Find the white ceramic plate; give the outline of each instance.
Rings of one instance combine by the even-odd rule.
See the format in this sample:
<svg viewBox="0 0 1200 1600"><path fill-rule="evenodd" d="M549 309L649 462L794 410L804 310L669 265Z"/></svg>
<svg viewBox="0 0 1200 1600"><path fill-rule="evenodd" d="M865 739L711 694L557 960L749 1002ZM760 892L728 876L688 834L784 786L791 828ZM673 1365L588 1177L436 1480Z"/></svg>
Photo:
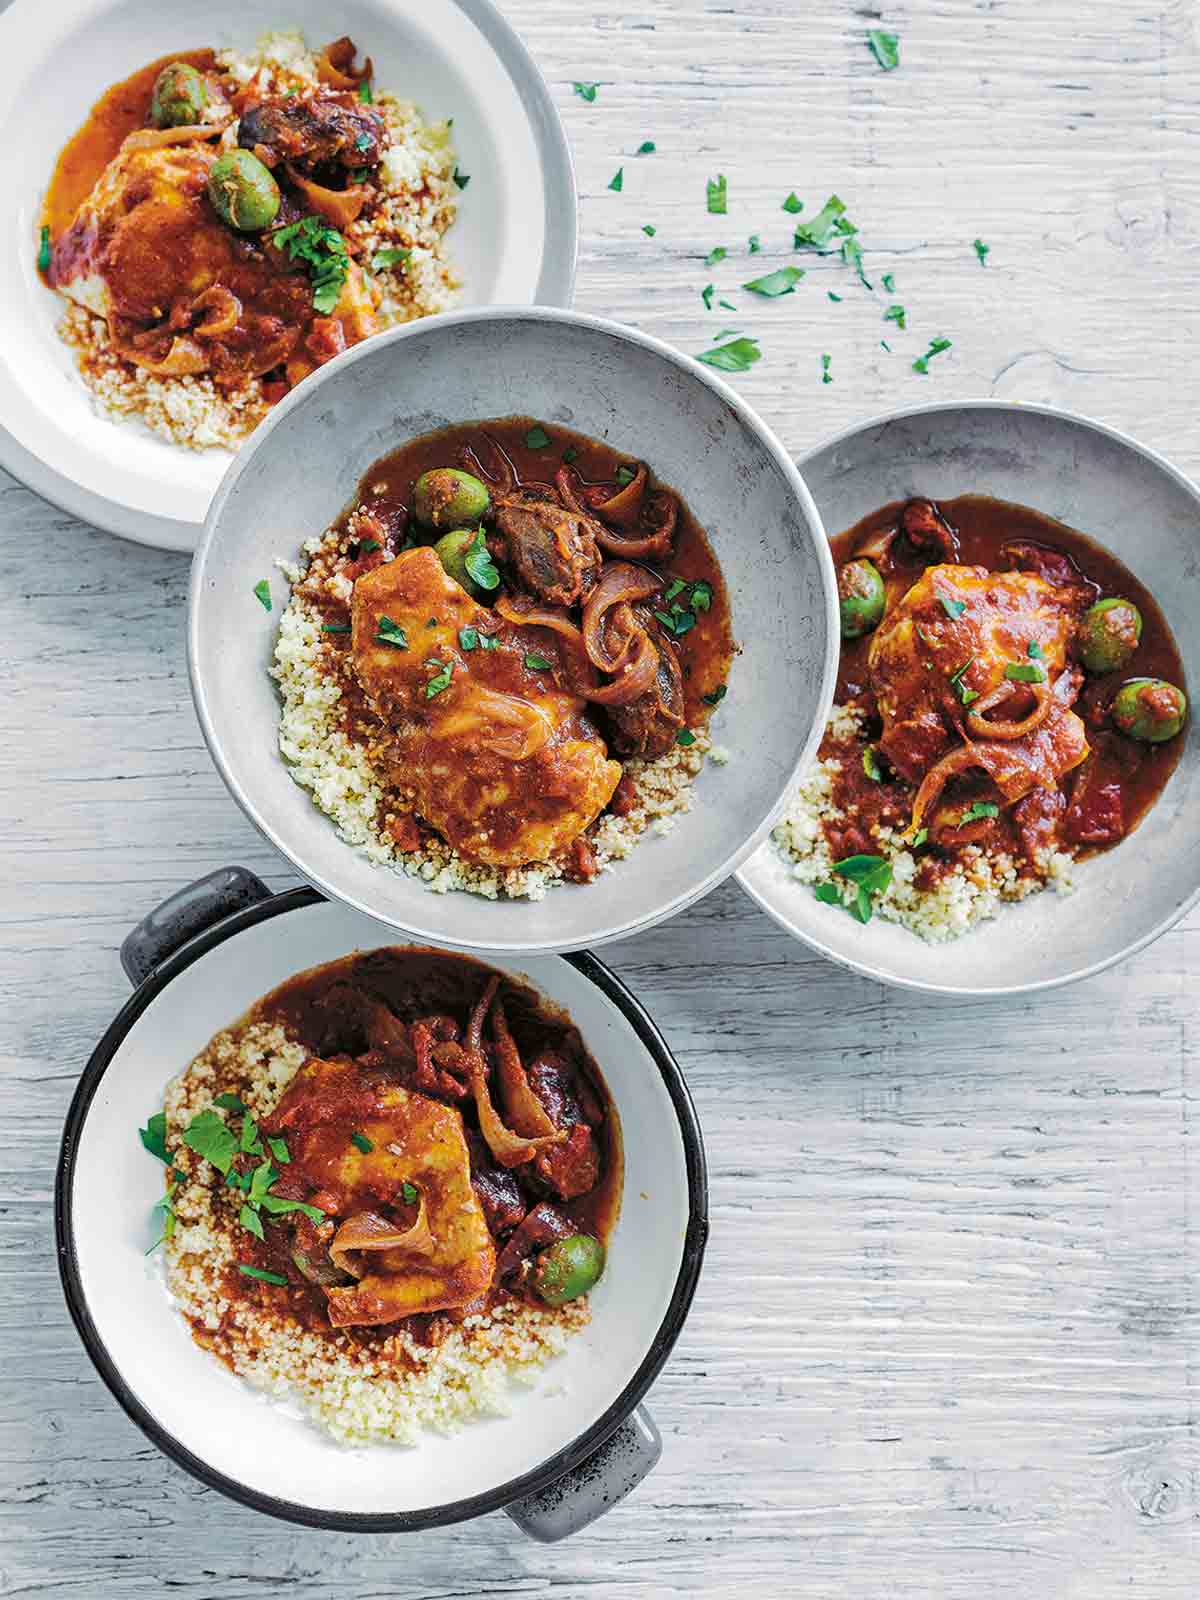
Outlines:
<svg viewBox="0 0 1200 1600"><path fill-rule="evenodd" d="M161 1104L166 1082L217 1032L278 983L311 966L396 942L390 929L302 889L241 912L186 944L143 982L107 1033L83 1075L66 1124L57 1193L60 1262L69 1305L94 1361L121 1404L167 1453L212 1486L272 1514L327 1527L404 1529L457 1520L505 1505L587 1460L639 1400L673 1346L695 1287L707 1229L704 1160L695 1117L681 1076L659 1034L629 993L592 957L536 959L509 969L571 1014L604 1075L622 1123L625 1169L622 1209L610 1241L606 1271L591 1297L592 1321L529 1390L514 1390L512 1415L475 1421L453 1435L426 1434L415 1447L381 1446L347 1449L285 1407L269 1403L198 1346L168 1299L157 1258L147 1259L152 1208L162 1195L162 1168L138 1146L137 1129Z"/></svg>
<svg viewBox="0 0 1200 1600"><path fill-rule="evenodd" d="M10 76L0 127L0 311L6 335L0 349L0 464L58 506L110 532L166 549L192 550L230 455L224 451L193 452L161 441L137 423L115 423L95 411L68 349L54 333L64 302L41 283L36 271L36 220L57 154L107 87L158 56L187 47L249 45L267 29L301 27L313 46L346 32L373 58L378 84L416 102L430 121L452 117L460 167L471 178L448 242L464 280L463 304L570 304L576 251L576 197L570 153L546 84L517 36L488 0L338 0L333 8L316 0L215 0L194 12L153 0L18 0L0 16L0 52Z"/></svg>
<svg viewBox="0 0 1200 1600"><path fill-rule="evenodd" d="M188 658L200 722L219 770L249 816L318 888L431 942L520 952L575 949L622 937L673 914L720 883L765 835L800 764L814 747L827 717L837 660L837 593L827 541L805 486L780 445L737 395L706 368L642 333L600 319L538 308L457 313L387 333L344 353L282 402L237 458L216 499L192 570ZM253 595L254 584L344 509L371 462L409 438L455 422L516 413L570 426L647 459L661 480L679 490L708 534L730 591L733 631L741 649L730 669L728 696L713 718L713 738L731 752L728 766L708 763L696 783L694 807L662 838L649 831L630 856L586 886L555 886L540 900L490 901L463 891L434 895L420 881L378 866L346 844L293 779L278 752L279 701L269 675L278 613L266 616ZM272 586L280 604L287 586L277 573Z"/></svg>
<svg viewBox="0 0 1200 1600"><path fill-rule="evenodd" d="M934 945L878 917L864 927L839 908L817 903L811 887L796 883L772 842L765 844L738 874L743 887L782 927L827 957L882 982L951 995L994 996L1050 988L1100 971L1145 946L1180 919L1200 898L1200 740L1195 723L1200 670L1200 491L1168 462L1126 436L1093 421L1044 407L982 401L918 408L861 424L819 447L799 464L828 529L836 534L887 502L915 495L944 499L972 491L1028 505L1082 531L1116 554L1157 599L1176 638L1194 701L1181 760L1161 797L1128 841L1079 866L1076 891L1065 897L1048 890L1010 907L956 941Z"/></svg>

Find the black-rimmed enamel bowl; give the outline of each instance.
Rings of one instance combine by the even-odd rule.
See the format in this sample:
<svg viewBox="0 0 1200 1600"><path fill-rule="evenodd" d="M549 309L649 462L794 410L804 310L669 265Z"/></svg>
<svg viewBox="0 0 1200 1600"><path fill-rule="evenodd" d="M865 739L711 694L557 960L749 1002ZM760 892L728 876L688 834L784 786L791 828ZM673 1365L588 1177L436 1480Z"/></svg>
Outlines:
<svg viewBox="0 0 1200 1600"><path fill-rule="evenodd" d="M559 1538L591 1521L643 1477L660 1453L659 1436L639 1403L673 1348L695 1291L707 1233L706 1174L700 1131L680 1070L651 1019L618 980L589 953L503 965L573 1017L602 1071L622 1121L625 1164L624 1197L604 1276L591 1295L592 1319L530 1389L514 1390L511 1415L471 1422L452 1435L426 1434L418 1445L346 1448L285 1406L265 1400L198 1345L170 1301L156 1255L146 1258L152 1207L161 1196L161 1168L138 1148L137 1129L161 1103L164 1087L210 1039L265 993L296 972L358 951L396 943L395 931L305 889L271 897L252 875L230 868L182 891L138 926L121 953L135 988L82 1074L66 1123L57 1179L56 1216L60 1269L68 1304L91 1359L121 1405L163 1451L206 1484L256 1509L307 1525L357 1531L401 1531L460 1521L502 1507L535 1538Z"/></svg>

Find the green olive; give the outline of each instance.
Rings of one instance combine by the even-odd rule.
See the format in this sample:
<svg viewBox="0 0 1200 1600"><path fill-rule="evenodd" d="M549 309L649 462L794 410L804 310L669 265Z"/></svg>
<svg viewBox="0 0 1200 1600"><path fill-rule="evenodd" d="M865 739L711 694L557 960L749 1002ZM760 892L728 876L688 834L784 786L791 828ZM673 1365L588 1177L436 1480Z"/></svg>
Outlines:
<svg viewBox="0 0 1200 1600"><path fill-rule="evenodd" d="M447 575L456 581L476 600L484 598L486 593L471 578L466 566L466 556L477 537L479 529L452 529L436 541L434 549Z"/></svg>
<svg viewBox="0 0 1200 1600"><path fill-rule="evenodd" d="M235 148L219 158L210 169L207 186L209 200L220 219L239 232L256 232L270 225L279 211L281 200L279 188L270 170L249 151Z"/></svg>
<svg viewBox="0 0 1200 1600"><path fill-rule="evenodd" d="M1107 598L1093 605L1083 617L1078 637L1078 655L1089 672L1100 674L1116 671L1127 665L1138 647L1142 629L1142 618L1136 606L1122 598Z"/></svg>
<svg viewBox="0 0 1200 1600"><path fill-rule="evenodd" d="M162 69L155 80L150 111L151 119L156 127L161 129L199 123L209 103L209 94L205 79L196 68L185 62L178 61L169 64Z"/></svg>
<svg viewBox="0 0 1200 1600"><path fill-rule="evenodd" d="M425 472L417 479L414 489L414 511L417 519L428 527L436 529L460 528L469 523L479 523L491 507L488 489L479 479L464 471L452 468L436 468Z"/></svg>
<svg viewBox="0 0 1200 1600"><path fill-rule="evenodd" d="M537 1258L531 1278L531 1285L535 1293L547 1304L557 1307L588 1293L600 1277L605 1264L605 1250L599 1240L589 1234L578 1234L553 1243Z"/></svg>
<svg viewBox="0 0 1200 1600"><path fill-rule="evenodd" d="M885 588L880 573L871 561L864 559L857 559L842 566L838 574L842 638L856 639L873 630L883 617L885 600Z"/></svg>
<svg viewBox="0 0 1200 1600"><path fill-rule="evenodd" d="M1114 725L1128 737L1145 742L1157 743L1172 739L1183 727L1187 712L1187 698L1182 690L1162 679L1136 678L1124 684L1112 702L1111 714Z"/></svg>

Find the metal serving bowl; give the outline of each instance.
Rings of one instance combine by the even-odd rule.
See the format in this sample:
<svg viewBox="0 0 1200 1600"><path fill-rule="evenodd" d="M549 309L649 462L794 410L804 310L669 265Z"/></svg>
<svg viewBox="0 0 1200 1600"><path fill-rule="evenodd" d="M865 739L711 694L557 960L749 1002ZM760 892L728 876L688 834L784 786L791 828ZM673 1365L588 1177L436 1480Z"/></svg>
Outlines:
<svg viewBox="0 0 1200 1600"><path fill-rule="evenodd" d="M944 500L970 491L1028 505L1086 533L1118 557L1155 596L1175 636L1193 697L1200 683L1200 490L1158 454L1102 424L1048 407L981 401L915 408L859 424L821 446L799 463L829 531L835 534L890 501L918 494ZM773 842L765 844L738 876L744 888L787 931L831 959L884 983L961 997L1030 993L1096 974L1154 941L1200 899L1200 735L1192 721L1178 766L1158 800L1133 834L1118 847L1079 865L1076 890L1066 897L1049 890L1009 907L955 941L931 945L899 926L876 918L866 926L815 899L811 887L796 882Z"/></svg>
<svg viewBox="0 0 1200 1600"><path fill-rule="evenodd" d="M244 811L315 886L386 922L434 942L512 952L570 950L629 935L675 913L719 884L767 834L796 771L814 750L828 712L838 653L834 571L821 522L797 470L765 425L711 370L630 328L573 313L536 308L479 311L443 316L373 339L343 354L289 396L243 448L217 494L194 562L190 601L189 658L197 712L215 762ZM589 885L554 887L541 901L488 901L466 893L432 894L418 881L374 865L339 838L332 824L292 780L276 746L280 704L268 672L276 630L253 596L254 588L280 557L295 559L304 539L325 529L351 499L362 475L379 456L416 435L456 422L515 413L559 422L649 460L657 476L681 492L709 536L730 592L734 634L740 646L712 732L731 757L724 768L710 762L695 784L693 809L665 836L646 835L631 855Z"/></svg>

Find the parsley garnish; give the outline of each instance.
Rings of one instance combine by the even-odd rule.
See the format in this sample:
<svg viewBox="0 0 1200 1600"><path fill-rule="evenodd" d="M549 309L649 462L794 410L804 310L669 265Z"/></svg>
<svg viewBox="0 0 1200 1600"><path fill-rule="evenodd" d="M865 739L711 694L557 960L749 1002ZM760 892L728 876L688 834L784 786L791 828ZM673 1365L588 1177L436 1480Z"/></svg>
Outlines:
<svg viewBox="0 0 1200 1600"><path fill-rule="evenodd" d="M873 746L869 745L864 748L862 759L863 772L872 781L878 783L883 782L883 771L879 762L877 752Z"/></svg>
<svg viewBox="0 0 1200 1600"><path fill-rule="evenodd" d="M906 308L900 304L891 304L885 311L883 320L895 322L900 330L904 330L906 326Z"/></svg>
<svg viewBox="0 0 1200 1600"><path fill-rule="evenodd" d="M239 1221L241 1226L249 1231L261 1240L265 1238L260 1218L257 1212L249 1203L244 1203L241 1208L239 1214Z"/></svg>
<svg viewBox="0 0 1200 1600"><path fill-rule="evenodd" d="M845 203L835 194L829 197L820 211L807 222L797 226L793 239L794 248L799 249L808 247L815 248L822 246L829 240L835 223L845 212Z"/></svg>
<svg viewBox="0 0 1200 1600"><path fill-rule="evenodd" d="M842 899L841 892L836 884L830 881L826 881L817 885L814 890L815 898L823 904L840 904Z"/></svg>
<svg viewBox="0 0 1200 1600"><path fill-rule="evenodd" d="M482 588L489 591L498 588L500 581L500 575L490 555L482 529L479 529L464 558L465 569L473 581Z"/></svg>
<svg viewBox="0 0 1200 1600"><path fill-rule="evenodd" d="M761 243L759 235L753 233L748 240L748 249L750 254L759 253L761 249Z"/></svg>
<svg viewBox="0 0 1200 1600"><path fill-rule="evenodd" d="M465 190L471 180L469 175L464 174L456 167L453 174L453 180L460 190Z"/></svg>
<svg viewBox="0 0 1200 1600"><path fill-rule="evenodd" d="M976 801L959 817L958 826L962 826L974 820L996 818L999 814L998 804Z"/></svg>
<svg viewBox="0 0 1200 1600"><path fill-rule="evenodd" d="M654 141L646 140L638 147L637 154L640 155L655 153L656 149L656 145Z"/></svg>
<svg viewBox="0 0 1200 1600"><path fill-rule="evenodd" d="M899 64L899 36L879 29L870 29L867 34L868 45L880 68L886 71L894 70Z"/></svg>
<svg viewBox="0 0 1200 1600"><path fill-rule="evenodd" d="M364 79L360 84L357 92L359 101L368 104L373 103L373 94L370 80Z"/></svg>
<svg viewBox="0 0 1200 1600"><path fill-rule="evenodd" d="M544 671L551 670L553 664L544 657L534 652L528 652L524 658L524 663L527 669L535 671Z"/></svg>
<svg viewBox="0 0 1200 1600"><path fill-rule="evenodd" d="M713 298L715 291L715 285L710 282L701 292L701 297L706 310L711 311Z"/></svg>
<svg viewBox="0 0 1200 1600"><path fill-rule="evenodd" d="M706 187L706 197L707 209L710 214L727 214L727 183L725 175L719 175L716 179L708 179Z"/></svg>
<svg viewBox="0 0 1200 1600"><path fill-rule="evenodd" d="M267 1142L274 1159L282 1164L290 1164L290 1154L285 1139L281 1137L268 1136Z"/></svg>
<svg viewBox="0 0 1200 1600"><path fill-rule="evenodd" d="M575 93L585 101L591 103L595 101L600 83L586 83L574 82L572 86Z"/></svg>
<svg viewBox="0 0 1200 1600"><path fill-rule="evenodd" d="M326 623L322 625L322 632L330 634L347 634L351 633L351 625L347 623Z"/></svg>
<svg viewBox="0 0 1200 1600"><path fill-rule="evenodd" d="M569 446L562 452L562 461L566 464L571 464L578 458L579 452L578 448L574 446Z"/></svg>
<svg viewBox="0 0 1200 1600"><path fill-rule="evenodd" d="M496 650L499 646L499 641L495 636L484 633L479 633L478 638L478 643L480 648L486 650Z"/></svg>
<svg viewBox="0 0 1200 1600"><path fill-rule="evenodd" d="M551 443L550 436L540 424L536 424L525 434L525 445L531 449L543 449Z"/></svg>
<svg viewBox="0 0 1200 1600"><path fill-rule="evenodd" d="M784 266L766 275L744 283L742 288L764 297L772 298L795 292L795 286L805 274L804 270L789 266Z"/></svg>
<svg viewBox="0 0 1200 1600"><path fill-rule="evenodd" d="M238 1268L239 1273L249 1278L278 1286L287 1286L287 1280L285 1276L271 1271L239 1263Z"/></svg>
<svg viewBox="0 0 1200 1600"><path fill-rule="evenodd" d="M431 699L449 687L453 676L453 663L442 663L438 661L432 661L426 664L439 668L437 674L426 683L425 690L425 698Z"/></svg>
<svg viewBox="0 0 1200 1600"><path fill-rule="evenodd" d="M165 1164L169 1159L165 1143L166 1131L166 1122L165 1113L160 1112L149 1117L146 1127L138 1130L143 1147Z"/></svg>
<svg viewBox="0 0 1200 1600"><path fill-rule="evenodd" d="M37 267L40 272L44 273L49 270L52 257L50 241L50 228L44 224L40 230L40 239L37 260Z"/></svg>
<svg viewBox="0 0 1200 1600"><path fill-rule="evenodd" d="M705 265L709 267L715 265L727 257L728 251L726 247L717 246L713 248L709 253L705 260Z"/></svg>
<svg viewBox="0 0 1200 1600"><path fill-rule="evenodd" d="M838 303L842 302L843 297L830 289L827 293L828 299L833 302Z"/></svg>
<svg viewBox="0 0 1200 1600"><path fill-rule="evenodd" d="M366 1136L360 1132L356 1131L350 1135L350 1142L363 1154L370 1154L374 1149L374 1143Z"/></svg>
<svg viewBox="0 0 1200 1600"><path fill-rule="evenodd" d="M986 261L987 257L990 252L990 246L986 244L980 239L976 238L973 242L973 248L981 265L986 265Z"/></svg>
<svg viewBox="0 0 1200 1600"><path fill-rule="evenodd" d="M345 241L339 232L323 219L313 215L308 215L272 233L271 242L276 249L286 250L291 260L304 262L308 267L313 290L313 308L323 315L328 315L335 307L348 276L350 263Z"/></svg>
<svg viewBox="0 0 1200 1600"><path fill-rule="evenodd" d="M642 232L649 237L655 237L657 230L655 226L650 224L643 225Z"/></svg>
<svg viewBox="0 0 1200 1600"><path fill-rule="evenodd" d="M209 1162L224 1175L229 1173L237 1148L237 1143L232 1132L213 1109L205 1109L192 1119L183 1135L183 1141L187 1146Z"/></svg>
<svg viewBox="0 0 1200 1600"><path fill-rule="evenodd" d="M243 1120L241 1135L239 1146L241 1153L263 1154L263 1149L259 1137L257 1121L248 1113Z"/></svg>
<svg viewBox="0 0 1200 1600"><path fill-rule="evenodd" d="M966 601L948 599L943 596L939 596L940 603L949 618L955 619L962 615L966 608Z"/></svg>
<svg viewBox="0 0 1200 1600"><path fill-rule="evenodd" d="M857 894L849 909L859 922L868 923L873 913L872 894L885 892L892 880L893 870L890 862L882 857L858 853L833 864L833 870L835 874L857 885Z"/></svg>
<svg viewBox="0 0 1200 1600"><path fill-rule="evenodd" d="M698 360L719 370L733 372L745 372L762 357L756 339L745 336L726 344L712 349L699 355Z"/></svg>
<svg viewBox="0 0 1200 1600"><path fill-rule="evenodd" d="M1047 675L1043 667L1032 661L1024 663L1010 663L1005 668L1004 675L1006 679L1028 683L1046 683Z"/></svg>
<svg viewBox="0 0 1200 1600"><path fill-rule="evenodd" d="M821 355L822 380L822 384L828 384L833 382L831 371L831 356L828 352Z"/></svg>
<svg viewBox="0 0 1200 1600"><path fill-rule="evenodd" d="M689 747L696 742L696 736L689 730L685 728L679 730L676 735L676 744L683 747Z"/></svg>
<svg viewBox="0 0 1200 1600"><path fill-rule="evenodd" d="M964 683L964 674L973 663L976 658L972 656L959 667L950 679L950 684L961 704L966 707L979 697L978 692L970 689Z"/></svg>
<svg viewBox="0 0 1200 1600"><path fill-rule="evenodd" d="M616 481L624 487L633 482L637 475L636 471L628 466L622 465L616 470Z"/></svg>
<svg viewBox="0 0 1200 1600"><path fill-rule="evenodd" d="M737 307L725 299L720 299L717 304L723 308L732 311L736 311Z"/></svg>
<svg viewBox="0 0 1200 1600"><path fill-rule="evenodd" d="M882 274L881 282L886 292L891 293L895 292L894 276L890 272Z"/></svg>
<svg viewBox="0 0 1200 1600"><path fill-rule="evenodd" d="M727 686L724 684L720 684L710 693L706 693L702 695L702 700L707 704L711 706L715 706L721 702L727 693Z"/></svg>
<svg viewBox="0 0 1200 1600"><path fill-rule="evenodd" d="M918 358L913 362L912 371L922 375L928 375L928 361L938 354L952 347L952 340L939 336L931 340L930 345L924 356Z"/></svg>
<svg viewBox="0 0 1200 1600"><path fill-rule="evenodd" d="M623 166L616 171L608 186L611 191L620 192L623 190Z"/></svg>
<svg viewBox="0 0 1200 1600"><path fill-rule="evenodd" d="M406 1181L401 1186L401 1195L405 1203L412 1204L417 1203L419 1196L419 1192L415 1185Z"/></svg>
<svg viewBox="0 0 1200 1600"><path fill-rule="evenodd" d="M375 642L395 649L408 649L407 635L404 629L384 614L379 620Z"/></svg>
<svg viewBox="0 0 1200 1600"><path fill-rule="evenodd" d="M1045 652L1038 641L1034 640L1029 642L1027 649L1027 655L1032 658L1040 660L1045 660Z"/></svg>
<svg viewBox="0 0 1200 1600"><path fill-rule="evenodd" d="M479 646L480 638L477 628L472 627L465 627L459 631L459 645L466 653L474 650Z"/></svg>
<svg viewBox="0 0 1200 1600"><path fill-rule="evenodd" d="M803 203L794 191L789 193L782 205L782 209L787 213L795 215L803 210Z"/></svg>
<svg viewBox="0 0 1200 1600"><path fill-rule="evenodd" d="M272 600L269 580L264 578L255 585L253 592L266 611L271 613L272 607Z"/></svg>
<svg viewBox="0 0 1200 1600"><path fill-rule="evenodd" d="M355 147L361 152L365 151L371 147L372 141L370 134L366 132L362 132L355 140Z"/></svg>
<svg viewBox="0 0 1200 1600"><path fill-rule="evenodd" d="M373 553L381 548L380 542L372 538L366 538L361 541L359 546L360 552L368 554Z"/></svg>
<svg viewBox="0 0 1200 1600"><path fill-rule="evenodd" d="M886 341L882 340L880 342L880 347L889 353L891 353L891 347Z"/></svg>
<svg viewBox="0 0 1200 1600"><path fill-rule="evenodd" d="M927 842L929 837L927 828L921 828L913 837L910 842L910 847L915 850Z"/></svg>
<svg viewBox="0 0 1200 1600"><path fill-rule="evenodd" d="M371 265L374 271L379 272L397 266L406 268L411 258L411 249L403 247L389 247L377 251L371 258Z"/></svg>

